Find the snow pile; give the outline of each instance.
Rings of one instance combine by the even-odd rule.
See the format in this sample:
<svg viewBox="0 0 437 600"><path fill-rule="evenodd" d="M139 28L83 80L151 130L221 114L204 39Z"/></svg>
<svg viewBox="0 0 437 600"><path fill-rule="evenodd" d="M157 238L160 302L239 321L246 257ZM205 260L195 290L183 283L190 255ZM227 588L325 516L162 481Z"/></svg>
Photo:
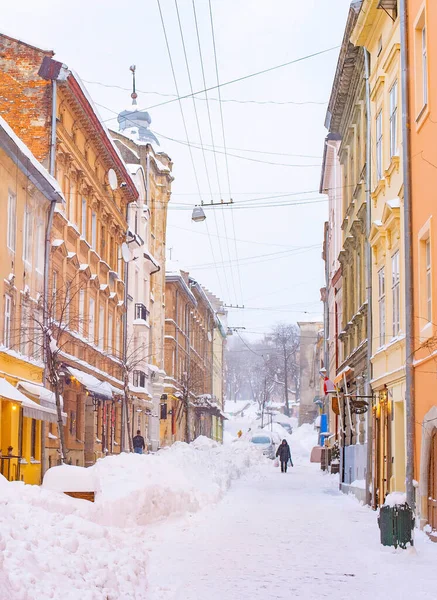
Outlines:
<svg viewBox="0 0 437 600"><path fill-rule="evenodd" d="M313 447L317 445L318 441L318 435L312 424L304 424L294 430L292 436L290 436L290 443L293 456L303 459L309 459Z"/></svg>
<svg viewBox="0 0 437 600"><path fill-rule="evenodd" d="M155 456L126 454L108 457L97 462L93 469L100 488L96 498L96 507L104 506L105 510L99 510L96 517L102 524L129 527L147 524L172 515L196 511L209 504L217 502L224 494L233 480L239 478L248 468L265 461L256 447L245 442L223 446L205 437L200 437L190 445L180 442L161 450Z"/></svg>
<svg viewBox="0 0 437 600"><path fill-rule="evenodd" d="M93 467L85 470L77 467L62 467L47 478L46 486L73 489L83 475L75 476L81 471L91 475L97 491L95 503L74 499L50 489L0 479L0 599L15 600L55 599L72 600L138 600L147 597L146 565L150 541L143 525L174 514L181 514L197 510L220 499L225 493L232 481L245 473L249 467L266 462L256 448L242 441L223 447L205 438L200 438L190 445L179 443L154 455L123 454L102 459ZM69 480L64 477L71 472Z"/></svg>
<svg viewBox="0 0 437 600"><path fill-rule="evenodd" d="M384 501L384 506L388 506L394 508L394 507L406 504L406 494L401 492L392 492L386 496L385 503Z"/></svg>

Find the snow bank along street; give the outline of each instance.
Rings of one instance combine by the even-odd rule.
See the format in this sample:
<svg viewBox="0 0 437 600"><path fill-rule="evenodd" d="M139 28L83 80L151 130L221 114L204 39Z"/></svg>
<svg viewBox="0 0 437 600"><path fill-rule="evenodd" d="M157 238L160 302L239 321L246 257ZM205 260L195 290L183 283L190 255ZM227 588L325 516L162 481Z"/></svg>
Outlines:
<svg viewBox="0 0 437 600"><path fill-rule="evenodd" d="M318 465L308 464L309 449L314 441L312 426L307 425L297 430L290 437L295 467L285 476L246 442L238 440L222 447L202 437L191 445L177 444L153 456L127 455L104 458L91 470L99 489L95 504L73 499L46 489L1 480L0 547L0 600L7 600L147 600L204 600L319 598L386 598L434 599L437 579L433 566L437 558L437 549L422 532L415 535L417 552L392 550L380 547L375 513L338 492L337 476L322 475Z"/></svg>

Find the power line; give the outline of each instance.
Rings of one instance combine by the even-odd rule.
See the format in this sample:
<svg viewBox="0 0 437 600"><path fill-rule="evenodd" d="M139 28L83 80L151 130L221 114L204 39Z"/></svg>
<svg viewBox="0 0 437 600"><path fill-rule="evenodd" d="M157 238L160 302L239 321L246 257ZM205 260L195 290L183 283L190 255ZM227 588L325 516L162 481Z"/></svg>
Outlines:
<svg viewBox="0 0 437 600"><path fill-rule="evenodd" d="M205 89L194 92L194 95L202 94L206 91L209 91L237 83L248 79L257 76L304 61L338 49L341 47L337 45L333 47L304 56L260 71L253 73L222 83L218 86L211 86ZM178 101L180 101L186 98L190 98L193 94L188 94L181 96L178 91L177 97L164 102L153 105L141 110L146 111ZM162 21L162 14L160 4L159 7Z"/></svg>
<svg viewBox="0 0 437 600"><path fill-rule="evenodd" d="M205 95L211 140L213 150L215 152L214 142L215 144L210 108L208 100L208 96L205 73L200 37L195 4L195 0L192 0L193 13L196 31L201 68L203 83L205 90ZM213 216L218 239L220 255L223 263L223 253L221 241L219 235L218 221L217 216L214 211ZM221 192L220 180L218 166L216 153L214 152L214 161L218 187L220 198L222 197ZM211 201L213 198L211 187L209 185L211 194ZM232 281L234 288L234 294L235 292L235 285L232 277ZM194 97L193 95L193 101L195 105ZM225 276L227 272L224 270Z"/></svg>
<svg viewBox="0 0 437 600"><path fill-rule="evenodd" d="M157 0L163 31L168 54L175 87L178 97L180 96L178 85L168 39L163 15L161 7L160 0ZM202 199L198 177L193 155L190 146L189 150L199 196L200 199ZM189 139L187 126L183 109L181 100L179 98L179 105L186 137L188 143L189 143ZM227 290L229 296L229 286L227 280L227 275L225 270L223 270ZM209 238L210 246L213 259L215 262L214 252L211 238ZM221 288L220 278L218 272L218 267L216 266L218 281Z"/></svg>
<svg viewBox="0 0 437 600"><path fill-rule="evenodd" d="M232 99L221 99L223 103L253 104L262 105L295 105L299 106L308 105L328 105L327 101L319 102L321 101L282 101L268 100L264 101L249 99L250 100ZM106 84L102 82L90 80L83 80L86 84L98 85L107 88L119 89L123 91L131 91L130 88L125 87L114 84ZM141 90L137 88L135 92L143 94L151 94L163 97L176 98L175 94L169 94L153 91L149 91ZM209 97L208 100L211 101L219 102L219 98ZM206 99L194 96L196 101L205 101Z"/></svg>
<svg viewBox="0 0 437 600"><path fill-rule="evenodd" d="M223 144L225 156L225 162L228 186L229 198L231 201L232 199L229 167L228 160L226 138L223 112L223 108L221 100L221 93L219 73L217 53L213 14L211 0L209 0L209 9L211 29L213 46L215 67L218 90L220 114L221 125L223 140ZM241 278L241 274L239 262L238 249L236 241L235 224L234 214L231 209L231 217L234 241L234 245L236 257L238 279L239 281L240 295L242 303L244 303L243 298L243 292ZM222 210L223 219L225 226L225 235L227 236L225 215ZM228 240L225 241L228 245Z"/></svg>
<svg viewBox="0 0 437 600"><path fill-rule="evenodd" d="M303 168L314 167L321 168L321 163L313 164L298 164L280 163L272 161L268 161L244 156L232 153L227 152L227 150L221 151L216 149L208 148L203 148L196 143L191 143L191 147L197 149L205 151L212 152L216 154L220 154L225 155L226 161L228 156L251 162L253 162L275 166L293 167L296 168L300 167ZM150 130L158 136L164 139L187 146L188 146L188 143L165 135L155 130ZM116 115L115 111L111 111L115 113Z"/></svg>
<svg viewBox="0 0 437 600"><path fill-rule="evenodd" d="M208 184L211 200L212 198L212 194L211 183L207 163L206 157L200 125L196 104L194 100L194 96L192 96L194 112L203 156L205 168L205 172ZM190 69L186 49L185 42L179 10L178 1L175 0L175 5L179 28L183 49L188 78L191 92L193 93L193 88ZM221 289L221 284L219 272L217 264L216 265L215 255L211 238L210 238L210 246L219 284ZM227 276L224 270L224 276L229 294L229 288L227 284ZM207 231L209 236L209 229L207 223ZM223 262L223 254L221 257ZM221 246L220 251L221 253Z"/></svg>
<svg viewBox="0 0 437 600"><path fill-rule="evenodd" d="M266 242L262 242L254 240L245 240L237 238L236 241L243 243L253 244L266 246L281 247L290 249L296 249L300 247L285 244L272 243ZM174 225L171 225L172 228L181 230L189 232L193 234L206 236L207 234L201 231L195 230ZM224 236L212 234L211 235L215 237L219 237L220 239L224 239Z"/></svg>

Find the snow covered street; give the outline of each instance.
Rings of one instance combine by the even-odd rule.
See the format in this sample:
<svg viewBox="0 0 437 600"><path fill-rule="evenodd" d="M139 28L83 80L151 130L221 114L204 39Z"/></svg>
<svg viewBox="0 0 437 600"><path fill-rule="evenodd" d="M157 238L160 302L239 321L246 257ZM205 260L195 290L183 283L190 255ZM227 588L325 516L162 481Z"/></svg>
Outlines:
<svg viewBox="0 0 437 600"><path fill-rule="evenodd" d="M437 574L434 567L437 557L437 549L421 532L417 537L417 552L394 550L381 547L375 513L338 492L335 476L324 476L317 465L299 464L285 476L269 465L237 482L219 505L210 507L195 515L154 527L149 539L152 550L149 568L150 600L253 600L302 598L308 600L321 598L386 600L392 598L430 600L436 597Z"/></svg>
<svg viewBox="0 0 437 600"><path fill-rule="evenodd" d="M319 465L310 464L308 455L317 435L310 424L294 430L290 439L295 467L284 475L250 443L237 439L223 446L201 437L190 445L178 443L154 456L129 454L105 458L87 470L96 479L98 491L95 504L70 498L54 490L0 480L0 600L262 600L299 598L310 600L321 598L385 600L389 599L430 600L435 598L437 547L421 532L416 532L416 549L404 551L380 547L376 513L338 492L337 477L321 473ZM62 477L74 473L75 467L59 467Z"/></svg>

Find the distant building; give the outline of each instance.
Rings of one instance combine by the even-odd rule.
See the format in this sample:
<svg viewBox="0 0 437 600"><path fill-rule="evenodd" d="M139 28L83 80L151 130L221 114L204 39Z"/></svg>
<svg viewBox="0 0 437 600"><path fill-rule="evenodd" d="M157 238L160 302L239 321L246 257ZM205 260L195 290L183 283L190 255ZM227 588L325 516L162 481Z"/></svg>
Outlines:
<svg viewBox="0 0 437 600"><path fill-rule="evenodd" d="M190 441L202 434L222 442L224 413L223 408L223 361L226 330L222 321L225 315L221 302L184 271L173 265L169 265L166 276L165 370L166 374L165 397L161 406L161 445L168 445L177 440Z"/></svg>
<svg viewBox="0 0 437 600"><path fill-rule="evenodd" d="M132 260L129 264L128 309L128 354L137 365L130 373L130 383L135 389L130 406L132 432L140 429L145 435L151 449L156 452L160 442L160 408L164 387L165 370L164 359L165 290L167 207L171 195L172 173L172 162L169 156L159 149L159 141L149 129L151 119L148 113L140 110L135 103L119 115L120 132L111 132L116 145L125 161L140 192L139 200L130 206L129 224L131 233L129 245L132 250Z"/></svg>
<svg viewBox="0 0 437 600"><path fill-rule="evenodd" d="M323 322L298 322L298 326L300 331L300 350L299 354L300 368L300 395L299 418L299 425L306 423L313 423L319 413L320 389L321 378L320 373L322 354L322 349L321 340L323 340Z"/></svg>

